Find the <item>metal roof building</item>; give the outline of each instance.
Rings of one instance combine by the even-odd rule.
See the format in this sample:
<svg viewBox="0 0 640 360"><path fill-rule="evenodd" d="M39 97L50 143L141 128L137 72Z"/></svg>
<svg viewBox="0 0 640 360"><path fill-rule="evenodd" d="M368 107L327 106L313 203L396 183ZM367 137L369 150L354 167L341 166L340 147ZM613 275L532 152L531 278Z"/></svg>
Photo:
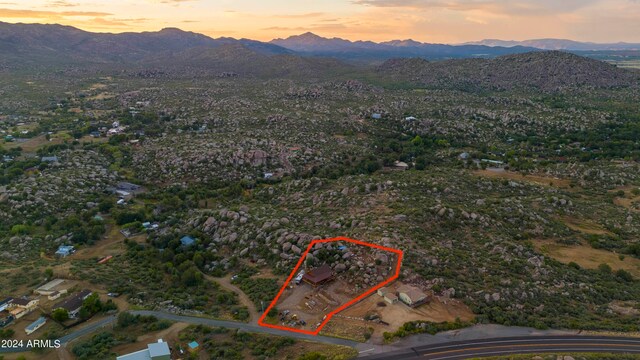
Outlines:
<svg viewBox="0 0 640 360"><path fill-rule="evenodd" d="M132 353L124 355L118 356L117 360L171 360L171 353L168 344L161 339L159 339L157 343L152 343L147 345L147 349L142 350Z"/></svg>

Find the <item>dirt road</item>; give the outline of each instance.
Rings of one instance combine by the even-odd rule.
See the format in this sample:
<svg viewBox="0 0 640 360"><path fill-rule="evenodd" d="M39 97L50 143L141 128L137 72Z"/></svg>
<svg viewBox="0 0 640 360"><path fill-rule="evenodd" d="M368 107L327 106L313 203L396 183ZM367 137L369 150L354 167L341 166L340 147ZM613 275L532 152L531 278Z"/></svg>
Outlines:
<svg viewBox="0 0 640 360"><path fill-rule="evenodd" d="M217 283L227 290L232 291L238 294L238 298L241 304L247 307L250 316L249 323L256 324L260 316L260 314L256 311L256 307L247 295L238 287L231 283L231 276L233 275L228 275L222 278L217 278L206 275L204 276L209 280Z"/></svg>

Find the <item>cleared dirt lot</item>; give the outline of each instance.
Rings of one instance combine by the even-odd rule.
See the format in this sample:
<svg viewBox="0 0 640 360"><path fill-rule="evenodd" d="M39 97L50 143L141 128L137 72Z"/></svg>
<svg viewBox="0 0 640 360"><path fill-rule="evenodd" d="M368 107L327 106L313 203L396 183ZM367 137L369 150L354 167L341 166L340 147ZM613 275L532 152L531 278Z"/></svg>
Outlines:
<svg viewBox="0 0 640 360"><path fill-rule="evenodd" d="M373 330L372 335L372 340L377 343L382 343L382 333L395 331L406 322L422 320L432 322L454 321L458 318L464 321L472 320L475 316L466 305L454 299L442 299L434 296L431 301L416 308L412 308L401 302L393 304L386 303L378 294L372 294L358 303L335 315L321 333L342 337L348 337L360 340L364 340L363 336L365 332ZM389 325L365 320L368 316L375 315ZM402 283L395 283L392 287L399 287Z"/></svg>
<svg viewBox="0 0 640 360"><path fill-rule="evenodd" d="M559 218L566 226L572 230L587 234L598 235L613 235L612 233L605 229L603 227L588 220L580 219L573 217L566 216Z"/></svg>
<svg viewBox="0 0 640 360"><path fill-rule="evenodd" d="M575 262L582 267L590 269L596 269L601 264L607 264L614 270L624 269L630 273L635 277L640 277L640 260L631 256L626 256L620 260L620 255L609 251L593 248L588 245L565 245L559 244L552 240L537 240L533 242L537 250L563 263Z"/></svg>
<svg viewBox="0 0 640 360"><path fill-rule="evenodd" d="M318 323L322 322L325 315L333 311L345 303L352 299L359 294L348 291L348 284L341 280L336 280L331 283L315 289L310 285L305 283L298 285L293 285L285 290L276 306L281 312L287 310L291 312L283 319L281 317L280 325L287 326L309 330L315 330ZM301 326L297 326L290 323L296 319L303 320L308 324Z"/></svg>
<svg viewBox="0 0 640 360"><path fill-rule="evenodd" d="M515 181L532 183L538 185L559 187L560 188L570 188L570 180L562 179L541 175L527 175L498 168L489 168L484 170L477 170L473 172L476 175L485 177L505 179Z"/></svg>

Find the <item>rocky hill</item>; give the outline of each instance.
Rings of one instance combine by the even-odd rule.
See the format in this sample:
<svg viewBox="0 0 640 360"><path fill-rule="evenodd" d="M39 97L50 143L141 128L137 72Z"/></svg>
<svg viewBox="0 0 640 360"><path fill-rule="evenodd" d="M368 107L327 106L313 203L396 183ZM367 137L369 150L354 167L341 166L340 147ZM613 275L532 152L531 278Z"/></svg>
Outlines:
<svg viewBox="0 0 640 360"><path fill-rule="evenodd" d="M226 38L214 39L204 35L173 28L166 28L157 32L125 33L116 34L87 32L70 26L39 24L10 24L0 22L0 48L5 62L32 65L43 64L96 62L100 63L123 62L132 63L151 57L157 57L196 48L214 48L225 45L236 44L263 54L286 54L292 52L278 46L251 40Z"/></svg>
<svg viewBox="0 0 640 360"><path fill-rule="evenodd" d="M346 71L351 67L335 59L302 57L289 54L270 54L258 51L240 43L232 42L214 48L206 47L196 47L187 49L183 51L146 58L144 62L145 66L170 68L177 72L191 71L195 69L196 71L228 76L246 76L269 77L297 76L316 77L337 71Z"/></svg>
<svg viewBox="0 0 640 360"><path fill-rule="evenodd" d="M552 91L564 88L585 87L608 88L616 87L637 86L640 81L640 75L636 72L618 68L607 63L559 51L549 51L547 52L535 52L504 56L493 59L470 59L429 62L419 59L391 59L377 68L379 73L419 83L428 87L446 87L470 90L477 89L507 90L519 88L533 88L546 91Z"/></svg>

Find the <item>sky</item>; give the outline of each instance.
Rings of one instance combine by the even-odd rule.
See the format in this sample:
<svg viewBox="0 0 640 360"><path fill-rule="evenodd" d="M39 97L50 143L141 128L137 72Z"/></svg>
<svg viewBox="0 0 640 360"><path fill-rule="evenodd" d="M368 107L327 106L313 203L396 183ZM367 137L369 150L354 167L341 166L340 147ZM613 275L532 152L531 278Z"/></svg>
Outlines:
<svg viewBox="0 0 640 360"><path fill-rule="evenodd" d="M598 42L640 42L640 0L0 0L0 21L15 23L57 23L97 32L156 31L166 27L175 27L216 37L250 38L264 41L310 31L324 37L339 37L351 40L387 41L397 39L412 39L423 42L456 43L486 39L519 40L543 38L558 38Z"/></svg>

